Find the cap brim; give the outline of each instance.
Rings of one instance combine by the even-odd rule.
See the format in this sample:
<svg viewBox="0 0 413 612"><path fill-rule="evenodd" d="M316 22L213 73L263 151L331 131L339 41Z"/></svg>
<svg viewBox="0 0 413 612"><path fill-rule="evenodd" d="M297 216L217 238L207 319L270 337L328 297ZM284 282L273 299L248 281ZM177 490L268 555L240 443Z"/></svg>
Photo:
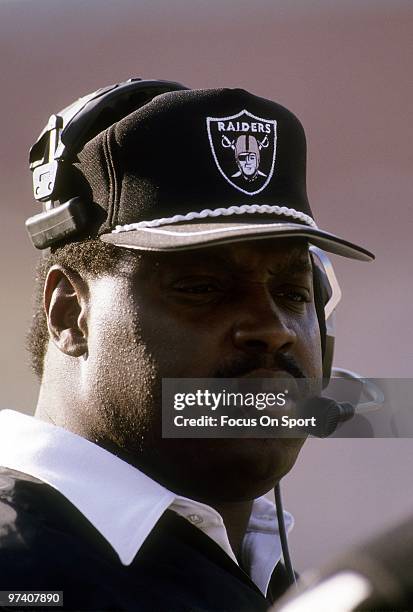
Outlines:
<svg viewBox="0 0 413 612"><path fill-rule="evenodd" d="M223 244L261 239L299 237L307 238L309 242L328 252L349 258L364 261L371 261L375 258L373 254L364 248L347 241L330 233L301 224L284 222L235 222L229 223L215 222L209 223L185 223L165 225L157 227L142 227L126 231L114 232L99 236L104 241L125 248L153 251L167 251L190 250Z"/></svg>

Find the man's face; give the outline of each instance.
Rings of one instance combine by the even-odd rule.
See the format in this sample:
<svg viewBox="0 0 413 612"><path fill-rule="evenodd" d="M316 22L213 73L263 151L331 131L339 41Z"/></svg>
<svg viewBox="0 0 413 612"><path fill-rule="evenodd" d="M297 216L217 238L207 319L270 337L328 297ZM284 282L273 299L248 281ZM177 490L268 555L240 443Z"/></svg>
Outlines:
<svg viewBox="0 0 413 612"><path fill-rule="evenodd" d="M306 242L298 240L283 239L255 241L174 253L133 253L130 265L116 276L109 275L90 281L90 298L88 328L88 356L84 363L82 393L94 424L94 441L111 448L115 445L123 450L122 456L174 490L201 499L250 499L269 490L294 464L303 440L283 439L174 440L161 438L161 382L163 377L178 378L241 377L259 370L283 371L289 376L317 379L310 392L317 394L321 389L322 365L319 329L314 303L311 265Z"/></svg>
<svg viewBox="0 0 413 612"><path fill-rule="evenodd" d="M251 176L256 173L257 167L257 157L256 153L252 152L248 153L249 152L239 153L237 160L243 173L247 176Z"/></svg>

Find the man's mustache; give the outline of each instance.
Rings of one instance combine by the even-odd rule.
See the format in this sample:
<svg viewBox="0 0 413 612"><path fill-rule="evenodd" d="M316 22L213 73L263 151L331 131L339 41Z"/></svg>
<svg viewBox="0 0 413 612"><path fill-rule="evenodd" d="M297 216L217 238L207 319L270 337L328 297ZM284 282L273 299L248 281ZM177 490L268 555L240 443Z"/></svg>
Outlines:
<svg viewBox="0 0 413 612"><path fill-rule="evenodd" d="M255 355L239 357L227 364L220 366L212 375L213 378L236 378L244 376L252 371L260 369L277 370L283 370L295 378L305 378L305 374L299 366L293 357L282 353L279 353L273 356L265 355Z"/></svg>

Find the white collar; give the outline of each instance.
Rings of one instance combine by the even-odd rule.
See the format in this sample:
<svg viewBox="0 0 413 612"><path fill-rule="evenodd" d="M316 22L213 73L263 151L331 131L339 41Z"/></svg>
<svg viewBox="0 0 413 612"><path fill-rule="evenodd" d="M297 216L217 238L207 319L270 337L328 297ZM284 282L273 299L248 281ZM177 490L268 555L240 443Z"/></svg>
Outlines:
<svg viewBox="0 0 413 612"><path fill-rule="evenodd" d="M26 473L53 487L71 502L92 524L111 545L124 565L129 565L165 510L169 508L184 517L214 540L237 563L235 556L231 548L222 518L216 510L207 505L175 494L124 461L97 445L77 435L62 428L12 410L1 410L0 415L0 465ZM264 496L254 501L252 513L243 544L242 557L252 579L265 595L273 569L280 559L281 551L274 505ZM285 511L285 519L287 531L293 527L293 517Z"/></svg>

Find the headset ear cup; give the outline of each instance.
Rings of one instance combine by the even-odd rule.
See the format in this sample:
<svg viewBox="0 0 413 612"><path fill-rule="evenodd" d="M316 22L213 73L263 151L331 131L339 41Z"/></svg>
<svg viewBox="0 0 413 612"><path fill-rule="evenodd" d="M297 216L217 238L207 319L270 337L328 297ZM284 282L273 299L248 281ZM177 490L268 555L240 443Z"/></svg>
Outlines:
<svg viewBox="0 0 413 612"><path fill-rule="evenodd" d="M322 355L324 387L327 385L331 375L331 371L334 343L334 338L327 337L327 328L325 316L325 306L329 298L328 291L328 282L326 277L313 259L313 282L315 306L317 316L319 325ZM333 344L331 346L331 339Z"/></svg>
<svg viewBox="0 0 413 612"><path fill-rule="evenodd" d="M326 344L326 328L325 313L324 309L326 301L325 298L325 291L323 291L323 288L321 276L321 272L317 266L313 265L313 283L314 293L315 307L319 325L321 342L322 353L323 359L325 354Z"/></svg>
<svg viewBox="0 0 413 612"><path fill-rule="evenodd" d="M322 349L323 364L323 388L327 387L329 383L332 371L334 353L335 337L335 311L341 299L341 291L332 264L327 255L323 250L311 244L310 251L313 269L314 295L315 305L319 323Z"/></svg>

